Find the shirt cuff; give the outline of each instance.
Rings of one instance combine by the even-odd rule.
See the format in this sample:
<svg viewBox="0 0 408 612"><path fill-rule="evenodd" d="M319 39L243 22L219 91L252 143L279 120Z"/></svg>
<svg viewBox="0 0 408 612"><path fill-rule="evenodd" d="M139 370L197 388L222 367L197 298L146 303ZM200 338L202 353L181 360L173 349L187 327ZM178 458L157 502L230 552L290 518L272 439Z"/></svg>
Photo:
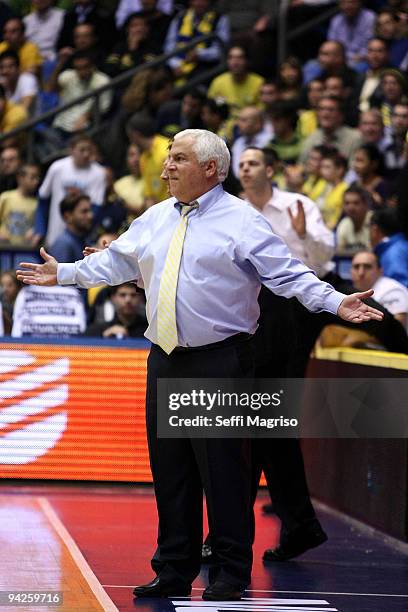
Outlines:
<svg viewBox="0 0 408 612"><path fill-rule="evenodd" d="M325 309L333 314L337 315L339 307L341 303L347 296L344 294L335 290L326 298L325 305Z"/></svg>
<svg viewBox="0 0 408 612"><path fill-rule="evenodd" d="M76 278L75 280L76 272L76 267L74 263L59 263L57 269L57 281L59 285L72 285L76 284Z"/></svg>

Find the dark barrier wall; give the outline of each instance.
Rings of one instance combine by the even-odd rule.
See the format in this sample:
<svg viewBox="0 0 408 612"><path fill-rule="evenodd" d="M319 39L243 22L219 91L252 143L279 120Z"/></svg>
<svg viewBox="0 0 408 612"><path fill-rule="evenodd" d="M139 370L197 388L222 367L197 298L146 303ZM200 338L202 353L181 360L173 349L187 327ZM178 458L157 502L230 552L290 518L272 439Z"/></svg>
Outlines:
<svg viewBox="0 0 408 612"><path fill-rule="evenodd" d="M408 534L408 440L386 440L309 439L302 442L308 479L313 496L330 506L399 539L407 540ZM308 375L315 377L381 377L388 378L407 377L408 358L403 356L393 357L388 354L380 354L350 349L331 349L320 352L323 358L311 360ZM379 367L380 362L386 367Z"/></svg>

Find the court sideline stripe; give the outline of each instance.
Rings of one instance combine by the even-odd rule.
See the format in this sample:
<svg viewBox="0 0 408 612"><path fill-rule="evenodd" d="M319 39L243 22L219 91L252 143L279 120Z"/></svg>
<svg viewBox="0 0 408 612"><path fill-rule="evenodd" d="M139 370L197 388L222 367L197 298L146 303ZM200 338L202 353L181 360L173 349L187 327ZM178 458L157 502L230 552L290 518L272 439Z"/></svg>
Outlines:
<svg viewBox="0 0 408 612"><path fill-rule="evenodd" d="M300 594L323 595L333 595L356 596L386 597L408 598L408 594L391 594L369 593L358 593L336 592L320 592L298 591L269 590L255 589L246 589L246 592L251 593L269 593L274 594L281 593ZM105 588L134 588L134 585L122 585L106 584L101 586ZM192 591L202 591L204 588L196 587L192 587Z"/></svg>
<svg viewBox="0 0 408 612"><path fill-rule="evenodd" d="M104 611L105 612L120 612L109 597L82 554L79 548L63 524L47 499L43 497L36 497L37 501L45 515L67 548L76 565L86 581Z"/></svg>

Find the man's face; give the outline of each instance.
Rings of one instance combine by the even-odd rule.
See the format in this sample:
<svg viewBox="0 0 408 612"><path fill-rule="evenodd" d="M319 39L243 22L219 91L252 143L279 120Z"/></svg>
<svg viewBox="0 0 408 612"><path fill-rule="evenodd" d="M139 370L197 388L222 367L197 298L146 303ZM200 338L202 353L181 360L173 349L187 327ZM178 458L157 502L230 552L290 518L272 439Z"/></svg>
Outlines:
<svg viewBox="0 0 408 612"><path fill-rule="evenodd" d="M15 47L19 45L23 42L24 37L23 32L22 25L20 21L16 19L10 19L5 23L3 31L4 39L11 47Z"/></svg>
<svg viewBox="0 0 408 612"><path fill-rule="evenodd" d="M140 175L140 152L139 148L135 145L130 145L128 149L127 156L127 165L131 173L131 174Z"/></svg>
<svg viewBox="0 0 408 612"><path fill-rule="evenodd" d="M264 107L268 108L277 101L279 100L280 94L278 89L275 84L270 83L266 83L261 86L260 93L260 100Z"/></svg>
<svg viewBox="0 0 408 612"><path fill-rule="evenodd" d="M363 149L358 149L354 154L352 162L352 167L356 173L360 176L366 176L371 169L371 164L367 154Z"/></svg>
<svg viewBox="0 0 408 612"><path fill-rule="evenodd" d="M379 14L376 21L378 34L382 38L388 40L394 38L397 28L396 22L390 14L386 13L381 13L383 14Z"/></svg>
<svg viewBox="0 0 408 612"><path fill-rule="evenodd" d="M232 47L229 52L227 58L227 62L228 70L234 75L240 75L245 73L247 69L247 60L244 51L239 47Z"/></svg>
<svg viewBox="0 0 408 612"><path fill-rule="evenodd" d="M351 274L352 282L355 288L360 291L365 291L371 289L375 283L382 274L382 270L378 265L376 257L373 253L365 252L356 254L353 258L351 268Z"/></svg>
<svg viewBox="0 0 408 612"><path fill-rule="evenodd" d="M316 108L321 97L322 97L324 90L324 86L322 82L318 81L312 81L307 85L308 99L311 108Z"/></svg>
<svg viewBox="0 0 408 612"><path fill-rule="evenodd" d="M194 120L200 117L201 109L201 101L189 94L185 94L182 100L182 114L190 120Z"/></svg>
<svg viewBox="0 0 408 612"><path fill-rule="evenodd" d="M265 188L269 184L270 186L273 175L273 168L265 165L265 159L262 151L251 149L246 149L241 155L239 163L239 178L244 190L260 190Z"/></svg>
<svg viewBox="0 0 408 612"><path fill-rule="evenodd" d="M1 174L6 175L11 175L16 174L20 166L21 161L20 156L17 149L11 148L5 148L1 154L0 158L1 170Z"/></svg>
<svg viewBox="0 0 408 612"><path fill-rule="evenodd" d="M128 33L128 37L132 38L134 37L143 40L147 37L148 33L148 27L146 21L143 17L134 17L129 22L127 31Z"/></svg>
<svg viewBox="0 0 408 612"><path fill-rule="evenodd" d="M3 295L6 300L10 302L14 301L18 293L19 289L18 285L13 277L9 273L5 272L1 277L0 285Z"/></svg>
<svg viewBox="0 0 408 612"><path fill-rule="evenodd" d="M382 89L385 99L390 102L394 103L399 100L402 94L402 88L399 82L395 76L391 74L387 74L382 78L381 85Z"/></svg>
<svg viewBox="0 0 408 612"><path fill-rule="evenodd" d="M84 140L79 142L72 148L71 153L75 166L79 168L82 167L88 167L91 162L92 151L92 147L90 142Z"/></svg>
<svg viewBox="0 0 408 612"><path fill-rule="evenodd" d="M332 184L336 179L337 175L336 171L336 167L333 160L328 158L323 158L320 165L320 174L323 179Z"/></svg>
<svg viewBox="0 0 408 612"><path fill-rule="evenodd" d="M209 165L215 162L208 162L200 164L193 149L194 141L192 137L186 136L174 141L171 146L165 166L165 170L169 180L169 187L170 193L180 201L184 203L190 203L209 189L208 181L209 177Z"/></svg>
<svg viewBox="0 0 408 612"><path fill-rule="evenodd" d="M26 166L23 170L21 175L18 178L18 184L26 193L33 194L36 192L40 180L40 176L38 168L34 166Z"/></svg>
<svg viewBox="0 0 408 612"><path fill-rule="evenodd" d="M189 6L190 6L197 15L202 15L208 10L209 4L209 0L190 0Z"/></svg>
<svg viewBox="0 0 408 612"><path fill-rule="evenodd" d="M404 104L397 104L394 108L392 114L392 125L395 133L400 136L404 137L408 129L408 105Z"/></svg>
<svg viewBox="0 0 408 612"><path fill-rule="evenodd" d="M94 67L90 60L86 58L76 58L73 63L73 67L77 74L80 80L86 82L90 80L94 71Z"/></svg>
<svg viewBox="0 0 408 612"><path fill-rule="evenodd" d="M348 18L352 18L356 16L359 11L361 7L361 4L360 0L340 0L339 5L341 12Z"/></svg>
<svg viewBox="0 0 408 612"><path fill-rule="evenodd" d="M326 79L325 82L325 94L342 98L345 97L345 88L342 79L338 77L333 76Z"/></svg>
<svg viewBox="0 0 408 612"><path fill-rule="evenodd" d="M118 288L112 297L111 300L115 308L116 313L120 316L121 315L128 317L137 316L141 299L136 289L129 286L125 286Z"/></svg>
<svg viewBox="0 0 408 612"><path fill-rule="evenodd" d="M337 43L333 41L329 41L322 44L319 50L318 57L319 62L323 69L336 69L344 65L344 60L343 55L341 49Z"/></svg>
<svg viewBox="0 0 408 612"><path fill-rule="evenodd" d="M373 39L368 43L367 50L367 58L369 66L372 70L377 70L387 65L388 59L388 53L387 48L384 42L378 39Z"/></svg>
<svg viewBox="0 0 408 612"><path fill-rule="evenodd" d="M375 114L370 111L365 112L367 113L362 113L360 117L359 128L363 138L364 142L371 143L376 143L382 138L383 134L383 127L381 117Z"/></svg>
<svg viewBox="0 0 408 612"><path fill-rule="evenodd" d="M316 176L320 175L320 167L322 159L321 153L317 150L312 149L308 155L306 162L306 169L307 173Z"/></svg>
<svg viewBox="0 0 408 612"><path fill-rule="evenodd" d="M95 38L93 26L89 24L80 24L75 27L73 37L74 41L74 45L77 50L86 50L92 47L95 43Z"/></svg>
<svg viewBox="0 0 408 612"><path fill-rule="evenodd" d="M259 132L262 128L262 120L261 115L259 110L254 108L247 108L241 111L238 118L238 122L239 130L241 135L249 137L253 136Z"/></svg>
<svg viewBox="0 0 408 612"><path fill-rule="evenodd" d="M353 221L357 224L361 224L364 220L368 209L368 205L361 197L358 193L346 193L344 197L344 213Z"/></svg>
<svg viewBox="0 0 408 612"><path fill-rule="evenodd" d="M16 62L13 58L4 58L0 63L0 76L8 82L13 82L17 80L19 75L19 68Z"/></svg>
<svg viewBox="0 0 408 612"><path fill-rule="evenodd" d="M342 114L339 109L336 101L327 99L321 99L318 104L317 111L318 122L320 127L325 130L332 130L337 129L341 125L342 121Z"/></svg>
<svg viewBox="0 0 408 612"><path fill-rule="evenodd" d="M70 215L70 221L76 232L80 234L85 235L89 233L92 227L93 217L92 207L90 202L87 198L79 201L77 205L74 209Z"/></svg>

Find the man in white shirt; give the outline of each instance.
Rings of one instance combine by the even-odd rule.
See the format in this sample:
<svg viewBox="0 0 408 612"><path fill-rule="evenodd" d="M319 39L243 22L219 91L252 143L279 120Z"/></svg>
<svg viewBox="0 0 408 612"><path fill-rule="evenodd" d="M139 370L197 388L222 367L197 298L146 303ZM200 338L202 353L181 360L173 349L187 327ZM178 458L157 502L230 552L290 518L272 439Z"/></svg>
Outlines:
<svg viewBox="0 0 408 612"><path fill-rule="evenodd" d="M408 289L403 285L394 279L384 276L378 257L372 251L361 251L353 256L351 268L351 277L355 288L361 291L369 289L373 289L377 301L388 309L395 318L407 329L408 325Z"/></svg>
<svg viewBox="0 0 408 612"><path fill-rule="evenodd" d="M36 217L35 228L37 236L46 236L46 244L51 245L66 227L60 213L59 204L69 193L82 192L90 197L93 206L100 206L103 202L106 186L106 176L104 168L98 163L91 160L93 142L88 136L75 136L71 142L71 152L69 156L56 161L51 165L39 190L39 204Z"/></svg>
<svg viewBox="0 0 408 612"><path fill-rule="evenodd" d="M46 60L54 60L56 57L56 44L62 25L65 11L59 8L53 6L55 0L32 0L33 11L24 17L25 30L26 38L37 45L40 50L42 57Z"/></svg>
<svg viewBox="0 0 408 612"><path fill-rule="evenodd" d="M235 141L231 150L232 162L231 162L234 175L238 178L240 174L240 161L242 152L249 147L257 147L261 148L267 145L271 137L271 131L264 126L264 120L262 111L258 108L254 106L247 106L240 111L238 119L238 124L240 135Z"/></svg>
<svg viewBox="0 0 408 612"><path fill-rule="evenodd" d="M0 54L0 81L5 88L7 99L14 103L23 105L25 109L29 112L38 93L39 89L37 79L35 75L28 72L21 72L19 58L16 52L12 50L7 50Z"/></svg>

